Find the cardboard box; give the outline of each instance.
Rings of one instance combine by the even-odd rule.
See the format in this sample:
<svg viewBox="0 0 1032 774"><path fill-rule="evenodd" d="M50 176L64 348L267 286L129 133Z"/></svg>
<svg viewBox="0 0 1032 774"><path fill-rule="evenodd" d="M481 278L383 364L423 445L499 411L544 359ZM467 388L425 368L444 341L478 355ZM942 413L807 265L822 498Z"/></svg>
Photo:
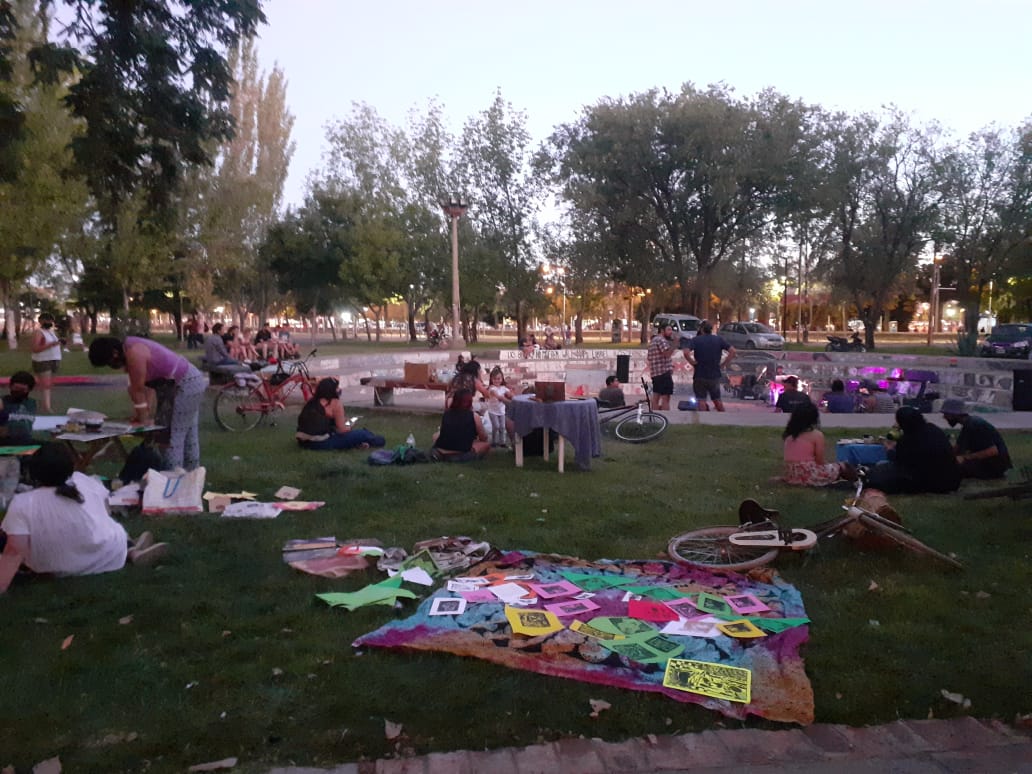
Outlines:
<svg viewBox="0 0 1032 774"><path fill-rule="evenodd" d="M565 391L565 382L549 381L535 381L535 386L534 390L536 398L543 402L557 402L566 400Z"/></svg>
<svg viewBox="0 0 1032 774"><path fill-rule="evenodd" d="M404 365L404 381L409 383L420 384L425 384L433 382L435 378L430 364L426 363L410 363L406 362Z"/></svg>

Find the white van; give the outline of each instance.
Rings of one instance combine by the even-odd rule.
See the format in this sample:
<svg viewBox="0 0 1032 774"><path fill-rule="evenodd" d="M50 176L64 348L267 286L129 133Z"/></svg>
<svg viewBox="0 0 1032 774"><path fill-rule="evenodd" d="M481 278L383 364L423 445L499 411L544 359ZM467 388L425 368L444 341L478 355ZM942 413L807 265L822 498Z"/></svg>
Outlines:
<svg viewBox="0 0 1032 774"><path fill-rule="evenodd" d="M658 330L669 324L679 338L678 347L682 349L686 348L690 340L695 337L698 332L701 319L692 315L684 314L661 313L654 315L652 321L653 329Z"/></svg>

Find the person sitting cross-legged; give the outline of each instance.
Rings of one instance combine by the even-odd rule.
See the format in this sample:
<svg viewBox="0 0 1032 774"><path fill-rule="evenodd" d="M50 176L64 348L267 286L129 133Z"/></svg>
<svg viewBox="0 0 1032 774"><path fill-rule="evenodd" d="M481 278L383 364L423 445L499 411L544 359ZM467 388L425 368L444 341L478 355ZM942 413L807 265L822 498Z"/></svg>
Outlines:
<svg viewBox="0 0 1032 774"><path fill-rule="evenodd" d="M318 382L313 398L304 405L298 417L296 440L302 448L314 450L338 450L378 448L385 446L385 438L375 434L365 428L354 428L347 418L340 397L340 390L338 380L328 376Z"/></svg>
<svg viewBox="0 0 1032 774"><path fill-rule="evenodd" d="M121 569L128 562L144 565L152 564L167 554L168 544L154 542L153 535L147 531L131 544L123 527L110 516L107 503L107 489L99 481L75 471L71 453L65 445L57 442L47 442L29 459L29 473L37 488L14 496L0 527L0 593L7 590L22 565L33 573L69 576L105 573Z"/></svg>
<svg viewBox="0 0 1032 774"><path fill-rule="evenodd" d="M460 388L455 392L449 405L443 414L440 429L434 434L433 441L432 456L435 460L450 462L467 462L483 458L489 453L491 445L480 416L473 411L473 392L467 388Z"/></svg>

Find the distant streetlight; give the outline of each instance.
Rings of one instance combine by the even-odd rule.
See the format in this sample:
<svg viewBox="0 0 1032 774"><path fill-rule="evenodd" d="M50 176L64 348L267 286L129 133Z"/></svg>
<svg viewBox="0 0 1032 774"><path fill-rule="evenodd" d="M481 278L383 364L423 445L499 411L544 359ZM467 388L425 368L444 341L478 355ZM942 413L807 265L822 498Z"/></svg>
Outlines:
<svg viewBox="0 0 1032 774"><path fill-rule="evenodd" d="M458 254L458 235L457 226L458 220L466 211L468 207L466 200L457 194L451 194L440 203L445 213L451 220L452 262L452 313L453 325L451 344L452 348L461 348L460 337L461 328L460 319L460 292Z"/></svg>

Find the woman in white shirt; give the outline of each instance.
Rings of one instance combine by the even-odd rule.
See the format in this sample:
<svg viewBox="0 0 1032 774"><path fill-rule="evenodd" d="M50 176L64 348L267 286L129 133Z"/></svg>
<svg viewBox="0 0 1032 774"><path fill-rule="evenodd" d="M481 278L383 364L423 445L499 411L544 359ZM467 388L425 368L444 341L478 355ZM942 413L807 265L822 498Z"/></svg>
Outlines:
<svg viewBox="0 0 1032 774"><path fill-rule="evenodd" d="M168 544L153 542L153 536L145 531L131 546L124 528L110 516L107 503L107 489L96 480L74 470L71 454L64 444L50 442L41 446L29 461L30 473L37 489L15 495L0 526L0 537L5 543L0 559L0 593L6 590L22 564L34 573L46 573L60 576L97 574L121 569L128 559L134 563L149 564L165 555Z"/></svg>
<svg viewBox="0 0 1032 774"><path fill-rule="evenodd" d="M52 413L51 394L53 376L57 373L62 357L62 343L54 330L54 318L50 313L44 312L39 315L38 320L39 326L34 333L31 348L32 371L38 378L41 395L42 412Z"/></svg>

